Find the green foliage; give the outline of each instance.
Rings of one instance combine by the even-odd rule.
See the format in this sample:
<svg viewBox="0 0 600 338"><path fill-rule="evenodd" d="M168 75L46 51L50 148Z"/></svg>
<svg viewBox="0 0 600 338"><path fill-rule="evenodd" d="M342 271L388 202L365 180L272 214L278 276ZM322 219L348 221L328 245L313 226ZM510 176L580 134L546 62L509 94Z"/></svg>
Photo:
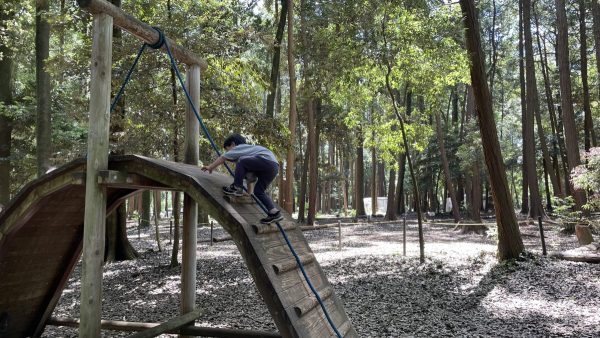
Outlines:
<svg viewBox="0 0 600 338"><path fill-rule="evenodd" d="M552 197L553 211L559 221L566 227L570 224L576 223L580 222L583 216L582 212L578 210L575 210L575 202L572 196L567 196L566 198Z"/></svg>
<svg viewBox="0 0 600 338"><path fill-rule="evenodd" d="M582 206L585 211L591 212L600 210L600 148L594 147L583 154L582 165L578 166L572 171L571 175L574 187L577 189L581 189L585 191L587 195L587 202Z"/></svg>

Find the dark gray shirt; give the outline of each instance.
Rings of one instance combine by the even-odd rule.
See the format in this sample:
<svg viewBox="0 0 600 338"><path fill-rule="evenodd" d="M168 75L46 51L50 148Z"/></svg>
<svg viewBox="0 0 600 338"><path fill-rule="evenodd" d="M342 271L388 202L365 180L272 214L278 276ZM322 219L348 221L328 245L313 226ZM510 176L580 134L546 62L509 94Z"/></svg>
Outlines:
<svg viewBox="0 0 600 338"><path fill-rule="evenodd" d="M243 157L252 157L257 156L264 159L277 163L278 162L274 154L268 149L262 146L256 145L245 144L235 145L235 147L221 155L228 160L236 161Z"/></svg>

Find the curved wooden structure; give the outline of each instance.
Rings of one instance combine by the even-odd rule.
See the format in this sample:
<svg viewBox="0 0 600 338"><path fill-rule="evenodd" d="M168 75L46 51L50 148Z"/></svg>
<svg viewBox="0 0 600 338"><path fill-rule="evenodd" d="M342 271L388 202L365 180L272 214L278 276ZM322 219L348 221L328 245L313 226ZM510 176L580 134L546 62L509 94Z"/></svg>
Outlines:
<svg viewBox="0 0 600 338"><path fill-rule="evenodd" d="M0 337L21 337L41 334L82 251L85 193L85 160L77 160L30 183L20 192L0 215ZM101 173L97 180L106 188L108 214L130 195L144 189L180 190L189 195L230 233L244 259L253 278L282 336L287 337L336 337L296 264L295 260L276 227L260 225L259 220L264 215L256 204L230 204L223 197L221 188L232 180L224 175L204 173L196 166L131 155L111 158L108 170ZM339 301L300 230L287 215L282 223L314 286L318 291L339 332L345 337L358 337Z"/></svg>

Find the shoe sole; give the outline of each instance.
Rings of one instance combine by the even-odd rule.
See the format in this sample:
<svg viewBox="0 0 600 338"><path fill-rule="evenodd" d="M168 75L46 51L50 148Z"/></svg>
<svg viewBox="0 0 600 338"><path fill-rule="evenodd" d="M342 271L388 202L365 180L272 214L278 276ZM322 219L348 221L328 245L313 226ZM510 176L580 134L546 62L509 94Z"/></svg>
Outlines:
<svg viewBox="0 0 600 338"><path fill-rule="evenodd" d="M228 191L224 190L223 189L223 193L227 195L239 197L243 197L244 195L243 193L233 192Z"/></svg>

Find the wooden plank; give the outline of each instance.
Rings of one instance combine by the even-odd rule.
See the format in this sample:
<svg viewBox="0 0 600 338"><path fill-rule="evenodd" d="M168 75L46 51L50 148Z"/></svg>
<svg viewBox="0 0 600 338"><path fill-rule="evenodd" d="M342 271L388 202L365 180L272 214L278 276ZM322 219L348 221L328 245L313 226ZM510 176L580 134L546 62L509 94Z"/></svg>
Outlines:
<svg viewBox="0 0 600 338"><path fill-rule="evenodd" d="M319 337L327 338L331 335L335 334L335 332L327 320L324 313L319 305L315 311L312 311L298 320L297 324L303 333L302 337L321 338ZM347 321L347 317L337 309L337 305L334 300L334 296L324 301L324 305L327 310L330 317L335 325L341 325Z"/></svg>
<svg viewBox="0 0 600 338"><path fill-rule="evenodd" d="M296 305L294 306L294 310L297 316L301 317L319 305L319 303L315 295L311 294ZM333 290L331 286L326 286L326 287L317 291L322 301L326 300L333 294Z"/></svg>
<svg viewBox="0 0 600 338"><path fill-rule="evenodd" d="M304 280L303 276L300 270L293 270L282 274L278 276L279 278L277 282L281 289L285 290L296 287ZM307 275L313 281L314 278L321 278L321 271L319 268L318 263L310 264L304 268Z"/></svg>
<svg viewBox="0 0 600 338"><path fill-rule="evenodd" d="M346 337L350 331L352 327L350 320L346 321L338 327L336 327L338 331L342 337ZM337 333L336 335L335 333L331 335L330 338L338 338Z"/></svg>
<svg viewBox="0 0 600 338"><path fill-rule="evenodd" d="M170 320L155 327L140 332L129 336L129 338L148 338L155 337L159 335L168 331L173 330L185 325L193 322L200 316L202 312L199 308L190 312Z"/></svg>
<svg viewBox="0 0 600 338"><path fill-rule="evenodd" d="M116 188L139 189L159 189L163 190L168 189L165 185L137 174L124 172L113 170L100 170L98 177L98 184L108 187Z"/></svg>
<svg viewBox="0 0 600 338"><path fill-rule="evenodd" d="M293 312L293 307L297 305L299 302L308 297L313 298L315 297L310 287L302 275L301 271L297 270L285 274L295 274L297 278L293 281L297 283L293 285L289 284L283 284L287 287L279 292L279 296L285 309ZM315 269L313 270L307 269L306 271L312 285L315 289L320 290L329 286L327 279ZM288 283L291 281L285 281Z"/></svg>
<svg viewBox="0 0 600 338"><path fill-rule="evenodd" d="M80 310L81 316L80 337L100 337L101 308L102 302L102 268L105 240L106 202L106 191L97 184L98 171L108 169L108 141L110 118L110 111L113 18L106 14L94 14L93 31L90 89L89 126L86 171L86 182L83 255Z"/></svg>
<svg viewBox="0 0 600 338"><path fill-rule="evenodd" d="M281 261L271 265L276 274L280 275L279 274L299 268L297 258L293 257L285 261ZM301 264L304 266L308 265L312 263L316 260L315 256L311 253L307 253L309 254L298 255L298 259L299 259Z"/></svg>
<svg viewBox="0 0 600 338"><path fill-rule="evenodd" d="M259 224L252 224L253 231L257 234L265 234L277 232L281 232L275 223L267 224L263 224L257 223ZM281 221L280 224L281 226L285 231L297 228L297 224L295 222L291 221Z"/></svg>
<svg viewBox="0 0 600 338"><path fill-rule="evenodd" d="M94 14L101 13L105 13L114 18L114 24L127 31L146 43L153 44L157 42L159 38L159 33L149 25L126 13L119 8L104 0L78 0L78 5ZM180 61L188 65L197 65L204 70L207 68L207 62L190 51L184 48L165 36L165 39L168 44L173 56ZM165 50L164 45L161 49Z"/></svg>
<svg viewBox="0 0 600 338"><path fill-rule="evenodd" d="M51 298L45 303L46 307L40 318L37 321L37 326L32 337L39 337L43 332L47 321L50 317L56 306L69 279L70 275L78 261L80 256L81 256L83 241L79 240L74 243L71 257L68 259L67 263L59 277L59 278L53 282L55 283L51 289L53 290Z"/></svg>
<svg viewBox="0 0 600 338"><path fill-rule="evenodd" d="M264 248L266 257L264 258L268 260L261 260L266 263L267 261L272 265L280 263L286 263L295 258L287 244L282 244L281 246L266 248ZM307 243L297 242L292 244L293 247L297 255L301 257L308 254L312 254L312 250L310 248Z"/></svg>
<svg viewBox="0 0 600 338"><path fill-rule="evenodd" d="M263 248L267 248L274 247L286 244L286 242L282 234L278 231L274 232L258 235L254 238ZM302 233L296 229L292 229L290 230L286 230L286 235L291 243L297 243L295 242L306 241Z"/></svg>
<svg viewBox="0 0 600 338"><path fill-rule="evenodd" d="M238 196L229 195L225 195L224 198L228 203L239 204L254 204L256 203L250 195Z"/></svg>

